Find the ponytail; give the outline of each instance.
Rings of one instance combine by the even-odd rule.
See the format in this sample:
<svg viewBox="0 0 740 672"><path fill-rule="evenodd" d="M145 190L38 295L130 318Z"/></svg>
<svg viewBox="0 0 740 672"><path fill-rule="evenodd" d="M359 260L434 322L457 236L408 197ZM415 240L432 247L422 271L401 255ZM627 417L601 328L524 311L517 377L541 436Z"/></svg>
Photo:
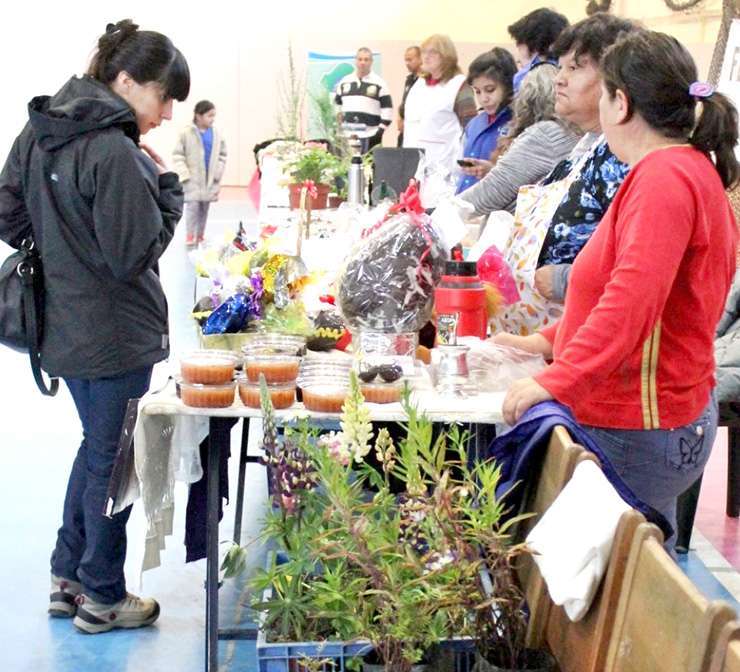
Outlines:
<svg viewBox="0 0 740 672"><path fill-rule="evenodd" d="M124 19L114 24L109 22L104 33L98 40L97 47L86 74L109 87L123 70L141 85L153 82L160 86L165 97L183 101L188 96L190 85L190 75L187 63L182 54L164 34L151 31L140 31L138 25L129 19Z"/></svg>
<svg viewBox="0 0 740 672"><path fill-rule="evenodd" d="M98 39L97 50L90 63L87 74L102 83L109 84L117 77L118 72L113 65L115 55L126 40L138 31L139 26L129 19L125 19L114 23L107 24L105 33Z"/></svg>
<svg viewBox="0 0 740 672"><path fill-rule="evenodd" d="M691 145L708 155L713 154L715 166L726 189L735 186L740 178L740 167L735 155L735 147L738 142L738 112L730 100L722 94L715 92L711 96L701 99L702 110L697 124L689 139Z"/></svg>
<svg viewBox="0 0 740 672"><path fill-rule="evenodd" d="M647 124L667 137L688 143L714 160L714 165L726 189L736 184L740 178L740 170L734 152L738 139L738 113L729 99L704 82L699 82L695 62L685 47L672 36L647 30L641 30L621 38L605 52L600 65L604 84L611 97L620 89L629 99L629 113L637 112ZM697 101L702 103L701 114L697 122Z"/></svg>

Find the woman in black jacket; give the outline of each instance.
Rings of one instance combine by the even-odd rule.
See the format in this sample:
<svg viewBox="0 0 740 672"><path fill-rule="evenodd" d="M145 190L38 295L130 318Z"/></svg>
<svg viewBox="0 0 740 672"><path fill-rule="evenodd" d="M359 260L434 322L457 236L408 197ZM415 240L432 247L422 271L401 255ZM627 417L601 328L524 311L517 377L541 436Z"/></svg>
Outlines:
<svg viewBox="0 0 740 672"><path fill-rule="evenodd" d="M171 118L173 101L187 98L191 79L185 58L163 34L140 30L129 19L108 25L85 76L72 78L53 96L38 96L29 103L29 121L14 144L0 176L0 239L17 248L24 239L32 236L42 256L45 288L44 335L41 347L42 367L50 374L65 379L82 421L83 439L69 478L61 526L51 561L50 615L74 617L74 625L87 633L149 625L159 616L158 602L127 594L123 569L126 550L125 526L131 509L106 519L103 515L106 492L128 399L147 392L153 364L168 357L167 305L158 275L157 262L171 240L183 207L182 189L176 174L168 170L157 153L140 143L140 136Z"/></svg>

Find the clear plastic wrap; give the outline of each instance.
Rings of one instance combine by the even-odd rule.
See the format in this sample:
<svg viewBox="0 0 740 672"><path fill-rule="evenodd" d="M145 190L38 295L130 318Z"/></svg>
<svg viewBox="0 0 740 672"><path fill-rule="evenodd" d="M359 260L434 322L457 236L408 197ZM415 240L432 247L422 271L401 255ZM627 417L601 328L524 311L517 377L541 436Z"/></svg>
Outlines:
<svg viewBox="0 0 740 672"><path fill-rule="evenodd" d="M412 211L394 214L356 246L347 261L339 282L338 305L346 322L354 331L361 328L390 333L417 331L430 319L433 305L433 290L443 274L445 253L439 237L428 215Z"/></svg>
<svg viewBox="0 0 740 672"><path fill-rule="evenodd" d="M515 380L535 375L546 367L544 357L507 346L498 345L489 340L482 340L471 338L463 338L458 341L470 347L467 357L470 378L480 392L492 392L506 390Z"/></svg>

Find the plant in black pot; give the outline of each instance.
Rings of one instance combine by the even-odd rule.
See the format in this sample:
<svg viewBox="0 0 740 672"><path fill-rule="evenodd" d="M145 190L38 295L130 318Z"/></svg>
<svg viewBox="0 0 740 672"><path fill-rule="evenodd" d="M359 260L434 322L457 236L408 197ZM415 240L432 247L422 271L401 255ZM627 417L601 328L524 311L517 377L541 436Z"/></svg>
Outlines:
<svg viewBox="0 0 740 672"><path fill-rule="evenodd" d="M524 514L504 520L505 501L496 497L495 493L500 477L500 468L491 461L478 462L470 468L464 440L455 446L459 456L456 473L451 473L449 480L441 479L434 495L436 524L461 563L466 563L475 568L477 572L465 574L469 584L461 586L461 601L473 616L467 631L476 642L476 672L548 672L555 669L552 657L545 651L531 650L526 647L528 617L524 592L517 578L516 564L528 550L526 545L513 543L508 531L529 514Z"/></svg>
<svg viewBox="0 0 740 672"><path fill-rule="evenodd" d="M357 379L353 375L351 396L344 408L357 407L358 412L345 418L342 424L344 438L359 445L349 447L356 460L354 466L338 459L320 446L314 454L316 470L325 501L324 513L325 531L312 542L314 556L326 570L314 580L314 595L321 613L344 638L351 634L370 641L374 648L375 660L365 659L366 670L377 664L388 672L412 672L435 645L452 635L463 611L459 595L464 573L472 570L469 564L458 565L424 522L430 506L428 482L421 467L423 460L444 461L444 441L432 442L431 423L418 419L405 396L404 405L410 416L406 438L396 447L385 429L381 429L373 444L377 467L359 460L367 435ZM404 484L405 492L399 497L391 489L391 475ZM427 457L421 457L420 446Z"/></svg>

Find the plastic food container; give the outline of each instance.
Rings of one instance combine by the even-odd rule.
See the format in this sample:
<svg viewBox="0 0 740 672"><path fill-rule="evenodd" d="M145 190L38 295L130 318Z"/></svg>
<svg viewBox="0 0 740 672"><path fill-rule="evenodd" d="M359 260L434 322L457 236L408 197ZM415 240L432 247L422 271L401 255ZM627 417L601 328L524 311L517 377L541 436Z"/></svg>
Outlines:
<svg viewBox="0 0 740 672"><path fill-rule="evenodd" d="M296 396L296 387L294 383L284 384L268 385L268 391L274 408L279 410L288 408L294 404ZM245 406L252 408L260 408L260 384L251 382L243 375L238 378L238 388L240 399Z"/></svg>
<svg viewBox="0 0 740 672"><path fill-rule="evenodd" d="M345 400L349 393L349 386L338 383L326 382L317 382L302 387L303 401L305 408L314 412L331 413L340 413Z"/></svg>
<svg viewBox="0 0 740 672"><path fill-rule="evenodd" d="M400 380L392 383L360 383L360 390L366 402L384 404L398 402L400 401L403 388L403 381Z"/></svg>
<svg viewBox="0 0 740 672"><path fill-rule="evenodd" d="M295 383L299 373L300 357L293 355L281 355L256 354L245 356L244 369L250 382L258 383L260 374L264 374L267 384L288 383Z"/></svg>
<svg viewBox="0 0 740 672"><path fill-rule="evenodd" d="M289 335L265 332L267 333L261 333L249 334L246 342L242 347L242 351L245 355L272 354L297 355L304 351L306 343L306 338L301 336Z"/></svg>
<svg viewBox="0 0 740 672"><path fill-rule="evenodd" d="M344 402L349 392L349 380L353 361L351 357L308 357L303 359L297 383L301 389L304 406L311 411L327 413L339 413Z"/></svg>
<svg viewBox="0 0 740 672"><path fill-rule="evenodd" d="M323 381L334 382L338 381L348 386L350 371L352 368L352 359L349 357L340 359L331 357L321 358L315 358L304 358L301 362L298 378L298 384L301 388L306 384Z"/></svg>
<svg viewBox="0 0 740 672"><path fill-rule="evenodd" d="M198 350L183 355L180 361L182 378L184 382L198 384L226 384L233 379L235 369L240 363L240 358L232 352L220 350Z"/></svg>
<svg viewBox="0 0 740 672"><path fill-rule="evenodd" d="M225 408L233 405L235 398L236 381L232 381L224 384L214 384L210 385L190 383L184 380L179 382L180 388L180 394L183 404L190 407L207 408Z"/></svg>

